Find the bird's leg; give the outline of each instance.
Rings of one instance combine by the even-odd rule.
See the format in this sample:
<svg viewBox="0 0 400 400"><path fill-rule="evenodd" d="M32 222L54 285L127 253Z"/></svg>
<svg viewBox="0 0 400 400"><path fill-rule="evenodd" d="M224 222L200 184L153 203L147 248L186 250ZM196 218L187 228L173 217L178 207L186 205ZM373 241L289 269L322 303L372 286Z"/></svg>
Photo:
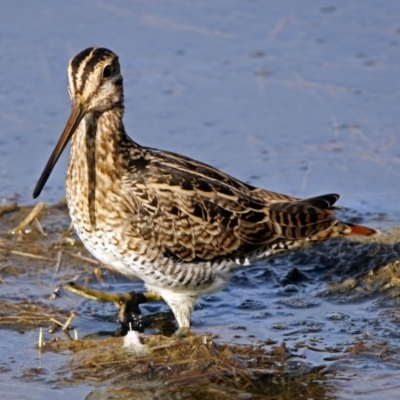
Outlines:
<svg viewBox="0 0 400 400"><path fill-rule="evenodd" d="M192 296L190 295L173 293L162 291L161 294L164 300L170 307L176 319L179 326L178 330L174 334L175 337L186 337L190 335L190 316L193 311L195 302L197 301L197 296Z"/></svg>
<svg viewBox="0 0 400 400"><path fill-rule="evenodd" d="M141 314L139 307L139 304L145 303L151 301L162 301L163 299L159 294L151 292L138 293L134 292L124 293L113 293L95 290L77 284L73 282L68 283L63 285L62 288L67 291L84 298L105 303L112 303L119 309L118 315L119 321L122 323L126 321L128 316L132 314Z"/></svg>

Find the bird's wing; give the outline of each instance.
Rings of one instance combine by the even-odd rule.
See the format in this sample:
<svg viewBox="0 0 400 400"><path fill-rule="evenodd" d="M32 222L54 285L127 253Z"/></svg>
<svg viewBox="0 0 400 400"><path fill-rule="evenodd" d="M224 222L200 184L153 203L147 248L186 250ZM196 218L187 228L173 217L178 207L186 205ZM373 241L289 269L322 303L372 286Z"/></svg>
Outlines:
<svg viewBox="0 0 400 400"><path fill-rule="evenodd" d="M207 165L175 154L151 149L147 149L141 157L131 159L129 173L123 178L122 191L130 205L131 225L136 235L155 245L167 255L188 262L211 260L226 257L244 257L269 243L278 239L294 239L307 237L334 224L332 205L339 196L335 195L323 196L307 200L298 200L288 196L262 190L246 184Z"/></svg>

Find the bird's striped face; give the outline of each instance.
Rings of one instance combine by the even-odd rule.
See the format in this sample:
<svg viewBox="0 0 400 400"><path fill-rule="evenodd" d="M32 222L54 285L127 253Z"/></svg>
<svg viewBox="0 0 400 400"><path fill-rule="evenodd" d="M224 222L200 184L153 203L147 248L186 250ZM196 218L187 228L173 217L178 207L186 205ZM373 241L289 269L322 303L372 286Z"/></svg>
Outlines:
<svg viewBox="0 0 400 400"><path fill-rule="evenodd" d="M71 60L68 67L68 90L72 103L72 107L69 118L58 142L50 157L34 190L33 197L36 198L40 193L45 184L62 152L84 117L90 113L102 113L116 108L123 109L123 80L117 55L108 49L102 48L88 48L80 53Z"/></svg>
<svg viewBox="0 0 400 400"><path fill-rule="evenodd" d="M80 103L84 105L87 112L103 112L116 106L123 107L123 79L120 70L120 66L117 55L108 49L102 48L87 48L69 61L68 72L68 90L72 101L79 99Z"/></svg>

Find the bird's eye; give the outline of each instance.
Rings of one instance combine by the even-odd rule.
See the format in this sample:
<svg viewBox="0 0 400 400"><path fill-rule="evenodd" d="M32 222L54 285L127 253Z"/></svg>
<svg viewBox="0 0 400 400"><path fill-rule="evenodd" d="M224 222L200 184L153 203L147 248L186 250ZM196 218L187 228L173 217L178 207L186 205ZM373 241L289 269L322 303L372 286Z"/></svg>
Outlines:
<svg viewBox="0 0 400 400"><path fill-rule="evenodd" d="M106 79L111 77L114 71L113 72L113 67L110 65L106 65L103 70L103 78L105 78Z"/></svg>

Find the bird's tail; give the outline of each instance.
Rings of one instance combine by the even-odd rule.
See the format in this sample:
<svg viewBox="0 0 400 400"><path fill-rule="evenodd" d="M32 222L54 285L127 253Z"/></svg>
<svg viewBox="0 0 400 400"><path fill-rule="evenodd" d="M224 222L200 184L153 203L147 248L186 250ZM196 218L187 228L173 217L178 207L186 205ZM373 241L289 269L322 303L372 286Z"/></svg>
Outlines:
<svg viewBox="0 0 400 400"><path fill-rule="evenodd" d="M312 242L313 241L323 240L337 237L352 236L371 236L376 235L380 233L378 230L364 226L339 221L328 229L319 232L314 235L310 238Z"/></svg>
<svg viewBox="0 0 400 400"><path fill-rule="evenodd" d="M344 223L346 224L342 224L347 226L347 229L343 233L347 236L371 236L376 235L380 233L378 230L364 226L360 225L357 225L349 223Z"/></svg>

